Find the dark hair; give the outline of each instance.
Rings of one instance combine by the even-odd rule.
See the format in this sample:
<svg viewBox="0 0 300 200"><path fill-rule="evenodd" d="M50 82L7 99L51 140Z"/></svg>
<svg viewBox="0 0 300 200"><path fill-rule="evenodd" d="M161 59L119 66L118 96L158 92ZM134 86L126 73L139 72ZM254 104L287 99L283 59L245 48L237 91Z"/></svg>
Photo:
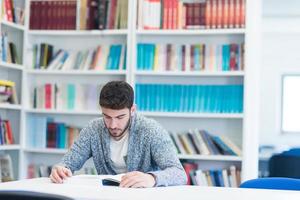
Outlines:
<svg viewBox="0 0 300 200"><path fill-rule="evenodd" d="M105 84L100 93L99 103L101 107L118 110L120 109L129 108L129 109L132 107L134 98L134 94L133 89L129 84L124 81L112 81Z"/></svg>

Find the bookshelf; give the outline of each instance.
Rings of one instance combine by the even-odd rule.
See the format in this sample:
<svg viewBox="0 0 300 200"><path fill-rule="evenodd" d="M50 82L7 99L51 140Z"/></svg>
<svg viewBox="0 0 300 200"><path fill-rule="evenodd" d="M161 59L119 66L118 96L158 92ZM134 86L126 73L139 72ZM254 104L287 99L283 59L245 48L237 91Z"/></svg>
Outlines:
<svg viewBox="0 0 300 200"><path fill-rule="evenodd" d="M128 18L127 29L97 30L79 30L79 11L77 11L76 30L33 30L29 29L30 1L25 1L25 25L21 26L10 22L1 21L1 26L14 31L21 40L20 46L22 58L24 64L20 65L0 62L0 70L6 71L17 76L20 105L0 105L1 111L17 113L16 126L19 130L17 139L18 144L8 147L0 147L0 151L12 151L18 155L13 158L17 158L19 178L27 178L27 167L31 164L41 165L39 164L52 165L59 162L66 149L32 147L29 142L32 141L30 120L37 118L51 118L56 122L83 128L90 119L101 116L100 107L92 110L80 110L33 108L32 103L33 89L46 83L85 84L97 85L112 80L124 80L128 82L135 88L135 84L172 84L187 85L191 84L200 85L220 84L218 85L242 84L244 89L243 100L244 111L240 113L214 113L190 112L141 111L141 113L158 121L169 131L178 132L196 128L207 130L212 133L218 135L224 134L243 149L243 156L212 156L179 154L179 158L183 161L189 161L199 163L203 166L203 170L219 168L227 168L234 165L242 169L242 179L246 180L258 176L256 167L258 146L257 131L258 118L256 105L258 97L258 91L256 90L259 80L257 75L259 66L257 57L258 53L257 30L259 23L259 14L255 19L248 13L259 13L260 2L256 0L246 0L246 27L242 28L219 29L171 30L144 30L139 28L136 23L138 16L137 7L137 0L128 0ZM245 69L232 71L147 71L137 70L137 44L141 43L186 44L204 43L209 44L215 43L228 44L235 42L245 42ZM59 49L70 50L85 50L94 49L99 45L122 44L126 45L126 69L118 70L57 70L35 69L32 64L33 46L44 43L53 45L55 52ZM78 7L82 1L77 0ZM91 166L90 160L86 165Z"/></svg>
<svg viewBox="0 0 300 200"><path fill-rule="evenodd" d="M22 23L20 19L18 14L20 10L24 8L25 2L24 0L15 3L13 7L16 11L12 15L16 15L12 20L6 18L6 9L5 9L1 9L0 13L0 23L1 41L6 33L5 39L8 44L12 42L15 46L14 55L12 53L10 59L6 51L10 51L11 46L6 48L1 47L0 72L0 80L6 80L11 81L15 83L14 87L16 91L17 103L0 103L0 116L2 120L8 120L10 124L12 130L13 140L13 144L4 144L0 145L0 154L3 155L8 154L11 158L12 162L12 166L13 178L17 179L21 178L22 150L22 138L24 133L21 127L23 116L23 102L22 97L23 93L22 86L24 74L23 55L24 33L26 27ZM3 1L1 1L1 8L2 6Z"/></svg>

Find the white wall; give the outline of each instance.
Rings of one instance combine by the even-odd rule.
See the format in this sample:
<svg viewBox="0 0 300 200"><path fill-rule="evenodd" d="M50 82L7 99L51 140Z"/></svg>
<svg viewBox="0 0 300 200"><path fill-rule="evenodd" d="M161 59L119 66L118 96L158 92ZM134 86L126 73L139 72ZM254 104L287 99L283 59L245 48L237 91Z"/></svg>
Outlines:
<svg viewBox="0 0 300 200"><path fill-rule="evenodd" d="M260 117L261 121L260 126L260 144L274 144L282 147L287 146L300 146L300 134L281 134L281 118L281 75L284 73L295 73L300 74L300 0L263 0L263 14L262 25L263 29L262 42L262 50L261 85Z"/></svg>

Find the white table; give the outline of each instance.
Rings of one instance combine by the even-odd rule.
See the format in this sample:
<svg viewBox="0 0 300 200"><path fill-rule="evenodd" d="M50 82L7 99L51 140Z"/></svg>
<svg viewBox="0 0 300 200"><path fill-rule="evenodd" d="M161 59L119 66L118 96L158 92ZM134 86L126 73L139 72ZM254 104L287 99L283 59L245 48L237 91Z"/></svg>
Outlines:
<svg viewBox="0 0 300 200"><path fill-rule="evenodd" d="M165 200L185 200L189 199L198 200L253 200L261 199L266 200L285 200L300 199L300 191L265 190L257 189L224 188L218 187L183 186L148 188L139 189L129 188L123 188L108 186L101 186L100 176L74 176L63 184L52 184L49 178L41 178L24 180L5 183L0 183L0 190L12 190L33 191L50 193L68 196L77 199L85 199L118 200L122 199L129 200L139 200L143 199L148 200L156 200L160 199Z"/></svg>

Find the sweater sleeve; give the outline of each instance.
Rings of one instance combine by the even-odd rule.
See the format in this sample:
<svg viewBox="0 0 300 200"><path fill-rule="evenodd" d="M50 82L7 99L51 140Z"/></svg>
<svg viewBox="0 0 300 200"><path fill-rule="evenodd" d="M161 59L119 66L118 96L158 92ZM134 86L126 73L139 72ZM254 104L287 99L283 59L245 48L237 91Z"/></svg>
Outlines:
<svg viewBox="0 0 300 200"><path fill-rule="evenodd" d="M70 149L63 157L59 165L62 165L70 169L73 173L81 168L86 161L87 160L91 157L91 136L93 133L93 129L91 126L87 126L81 130L78 138L74 143Z"/></svg>
<svg viewBox="0 0 300 200"><path fill-rule="evenodd" d="M155 134L152 134L151 141L151 155L153 159L159 168L159 170L157 171L148 172L155 176L156 182L156 186L164 186L181 185L185 185L187 182L187 177L185 172L178 158L173 144L168 133L162 127L158 127Z"/></svg>

